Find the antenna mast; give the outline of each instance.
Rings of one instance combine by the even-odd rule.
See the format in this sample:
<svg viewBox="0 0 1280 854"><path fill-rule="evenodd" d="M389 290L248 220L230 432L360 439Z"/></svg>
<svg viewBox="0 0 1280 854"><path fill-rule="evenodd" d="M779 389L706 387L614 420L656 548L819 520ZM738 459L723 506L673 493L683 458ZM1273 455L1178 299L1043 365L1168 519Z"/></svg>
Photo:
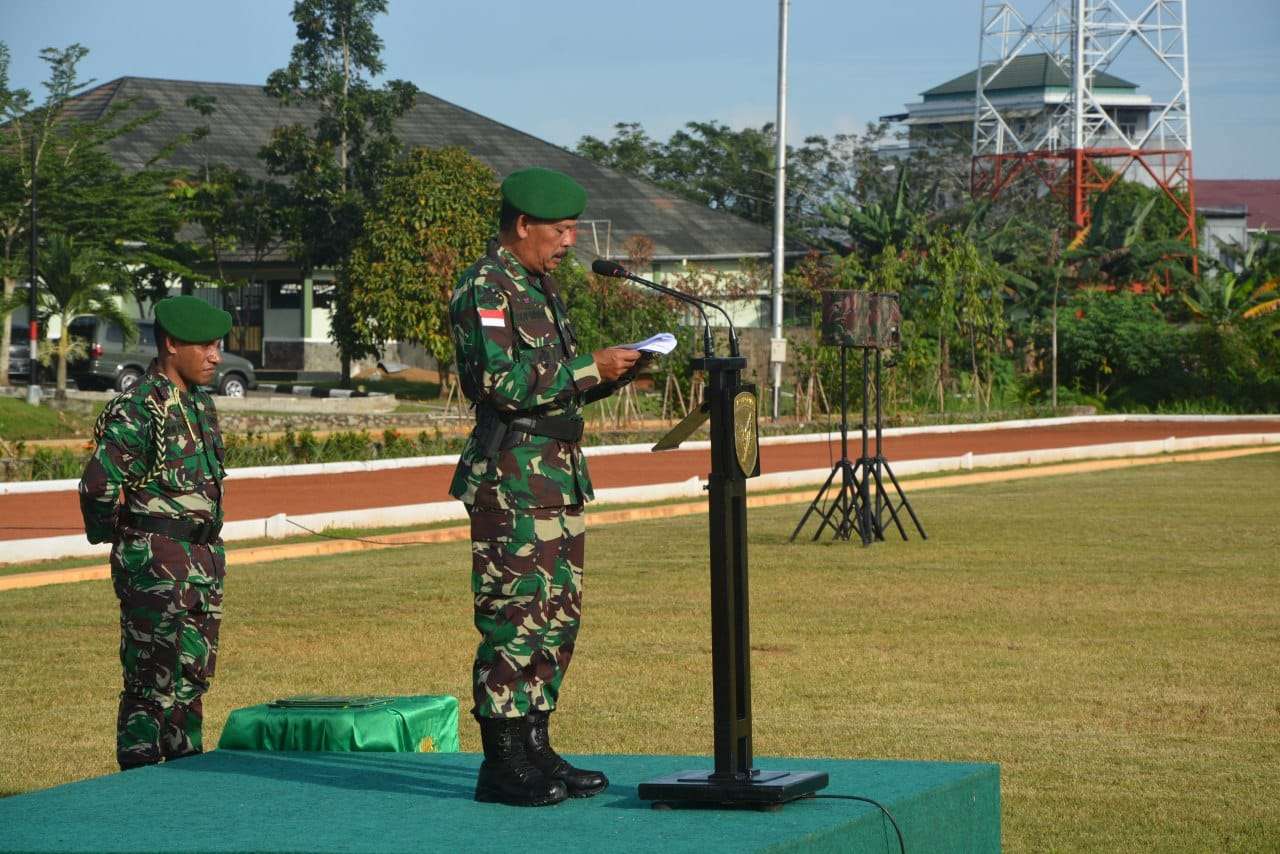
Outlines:
<svg viewBox="0 0 1280 854"><path fill-rule="evenodd" d="M1161 188L1187 220L1181 238L1196 246L1186 0L1061 0L983 1L973 136L972 191L975 197L995 198L1025 173L1037 176L1066 203L1077 229L1088 227L1091 198L1125 176ZM1165 98L1161 104L1116 87L1108 71L1118 60L1142 59L1154 78L1142 82ZM1028 57L1044 54L1044 106L1029 111L1025 93L1017 94L1013 74L1026 72ZM1068 81L1065 87L1050 86L1050 77Z"/></svg>

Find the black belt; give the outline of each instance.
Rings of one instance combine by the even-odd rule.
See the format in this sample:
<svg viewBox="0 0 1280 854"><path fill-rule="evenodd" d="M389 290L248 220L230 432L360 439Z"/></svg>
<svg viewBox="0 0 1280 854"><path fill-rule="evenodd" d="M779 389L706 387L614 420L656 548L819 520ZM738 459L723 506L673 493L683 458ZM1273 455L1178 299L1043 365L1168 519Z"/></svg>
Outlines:
<svg viewBox="0 0 1280 854"><path fill-rule="evenodd" d="M218 538L222 527L222 522L200 521L148 515L140 515L126 512L121 515L122 526L145 532L160 534L175 540L205 545L215 542Z"/></svg>
<svg viewBox="0 0 1280 854"><path fill-rule="evenodd" d="M510 419L502 418L510 429L534 435L575 443L581 440L584 428L584 421L581 417L559 416L518 416Z"/></svg>

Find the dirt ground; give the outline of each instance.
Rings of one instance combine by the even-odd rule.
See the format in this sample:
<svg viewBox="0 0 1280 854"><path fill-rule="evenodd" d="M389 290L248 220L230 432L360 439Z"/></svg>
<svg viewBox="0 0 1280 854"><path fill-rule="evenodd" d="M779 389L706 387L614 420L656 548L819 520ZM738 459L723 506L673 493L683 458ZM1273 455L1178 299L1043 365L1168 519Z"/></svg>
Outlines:
<svg viewBox="0 0 1280 854"><path fill-rule="evenodd" d="M296 515L450 500L447 492L453 472L452 464L361 473L227 481L225 503L227 520L262 518L281 512ZM967 452L980 454L1193 436L1280 432L1280 418L1269 420L1202 422L1119 422L916 435L884 439L885 457L890 461L961 455ZM675 482L708 474L708 452L675 450L656 454L638 453L590 458L589 465L594 485L599 488ZM76 491L0 496L0 540L75 534L82 530ZM765 473L828 467L841 456L838 431L827 441L761 447L761 469ZM860 455L860 438L851 433L848 455L854 460Z"/></svg>

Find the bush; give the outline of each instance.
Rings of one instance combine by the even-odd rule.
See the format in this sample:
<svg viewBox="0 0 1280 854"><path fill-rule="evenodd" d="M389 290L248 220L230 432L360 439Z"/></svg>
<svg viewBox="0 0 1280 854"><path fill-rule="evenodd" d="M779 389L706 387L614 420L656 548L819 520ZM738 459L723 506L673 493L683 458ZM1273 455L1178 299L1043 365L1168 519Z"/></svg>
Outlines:
<svg viewBox="0 0 1280 854"><path fill-rule="evenodd" d="M66 449L56 450L41 448L35 451L30 459L30 480L51 480L79 478L84 470L85 458L83 454Z"/></svg>
<svg viewBox="0 0 1280 854"><path fill-rule="evenodd" d="M1187 348L1186 334L1165 319L1149 295L1091 290L1078 293L1059 312L1059 377L1061 386L1072 387L1095 398L1108 400L1111 404L1149 406L1168 400L1187 396L1191 389L1191 379L1184 361Z"/></svg>
<svg viewBox="0 0 1280 854"><path fill-rule="evenodd" d="M1280 337L1260 323L1247 323L1240 326L1202 326L1189 335L1188 360L1196 382L1194 393L1203 400L1215 402L1224 410L1238 412L1275 412L1280 410Z"/></svg>

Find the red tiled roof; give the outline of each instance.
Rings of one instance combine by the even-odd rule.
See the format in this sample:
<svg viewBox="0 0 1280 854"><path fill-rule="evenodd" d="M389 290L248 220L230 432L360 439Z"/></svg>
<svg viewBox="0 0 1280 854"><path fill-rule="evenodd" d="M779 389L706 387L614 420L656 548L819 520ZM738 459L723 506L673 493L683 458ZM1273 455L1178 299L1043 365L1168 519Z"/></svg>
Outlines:
<svg viewBox="0 0 1280 854"><path fill-rule="evenodd" d="M1248 210L1247 225L1249 229L1265 228L1270 231L1280 231L1280 180L1200 180L1195 181L1195 199L1197 208L1221 208L1245 206Z"/></svg>

